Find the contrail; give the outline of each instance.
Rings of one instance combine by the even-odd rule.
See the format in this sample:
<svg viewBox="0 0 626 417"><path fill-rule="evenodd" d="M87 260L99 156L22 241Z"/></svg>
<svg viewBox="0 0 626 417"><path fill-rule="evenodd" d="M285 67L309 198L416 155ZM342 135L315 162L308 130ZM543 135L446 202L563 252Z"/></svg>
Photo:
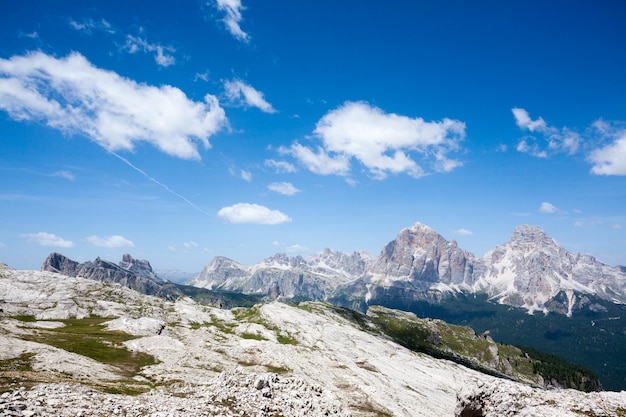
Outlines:
<svg viewBox="0 0 626 417"><path fill-rule="evenodd" d="M165 189L166 191L182 200L195 209L201 212L206 215L211 216L211 214L198 206L180 194L176 192L167 186L148 174L146 172L134 165L128 160L112 151L107 151L111 154L119 159L130 167L138 172L147 178L151 181Z"/></svg>

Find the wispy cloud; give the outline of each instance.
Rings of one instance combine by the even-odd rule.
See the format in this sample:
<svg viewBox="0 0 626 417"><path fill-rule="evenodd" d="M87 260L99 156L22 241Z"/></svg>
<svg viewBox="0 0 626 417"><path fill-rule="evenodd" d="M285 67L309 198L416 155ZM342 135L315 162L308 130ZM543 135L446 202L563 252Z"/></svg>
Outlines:
<svg viewBox="0 0 626 417"><path fill-rule="evenodd" d="M225 93L226 97L231 105L250 107L255 107L267 113L275 113L276 111L271 104L264 99L264 95L256 89L240 80L233 80L224 82Z"/></svg>
<svg viewBox="0 0 626 417"><path fill-rule="evenodd" d="M438 172L449 172L462 165L461 161L450 157L451 152L460 151L460 145L465 137L465 123L447 118L440 121L429 122L419 117L414 118L386 112L365 102L347 102L338 108L330 111L319 120L313 134L322 141L322 145L315 148L295 143L288 149L282 148L283 153L291 154L311 171L320 174L348 175L351 168L350 163L351 159L360 161L375 179L385 179L387 175L405 173L416 178L426 175L431 171Z"/></svg>
<svg viewBox="0 0 626 417"><path fill-rule="evenodd" d="M455 234L461 236L469 236L473 235L473 232L469 230L464 228L461 228L454 231Z"/></svg>
<svg viewBox="0 0 626 417"><path fill-rule="evenodd" d="M297 193L301 191L295 187L292 183L288 182L276 182L268 185L268 189L277 193L289 196L295 195Z"/></svg>
<svg viewBox="0 0 626 417"><path fill-rule="evenodd" d="M197 142L209 149L210 145L208 138L227 125L227 119L215 96L206 94L203 102L193 102L178 88L167 85L156 87L137 83L112 72L95 67L80 54L74 53L64 58L58 59L40 52L35 52L22 56L15 56L9 59L0 59L0 108L8 113L15 120L40 121L67 134L79 134L88 137L110 151L133 150L135 142L148 142L169 155L187 159L200 159Z"/></svg>
<svg viewBox="0 0 626 417"><path fill-rule="evenodd" d="M216 0L216 5L218 10L225 13L225 16L223 20L228 30L234 37L243 42L248 43L250 39L249 35L241 29L240 22L243 20L241 12L245 9L240 0Z"/></svg>
<svg viewBox="0 0 626 417"><path fill-rule="evenodd" d="M299 244L295 244L293 245L287 246L285 249L287 253L301 253L305 252L309 250L308 247Z"/></svg>
<svg viewBox="0 0 626 417"><path fill-rule="evenodd" d="M548 125L542 117L533 120L525 109L521 108L513 108L512 110L517 126L521 129L530 132L531 135L523 138L518 142L517 151L530 154L534 156L544 158L553 153L563 152L571 155L578 151L582 141L581 135L565 127L560 129L553 126Z"/></svg>
<svg viewBox="0 0 626 417"><path fill-rule="evenodd" d="M194 241L187 241L189 242L184 242L183 245L186 248L196 248L200 245Z"/></svg>
<svg viewBox="0 0 626 417"><path fill-rule="evenodd" d="M274 169L276 173L295 173L296 169L294 165L288 162L284 161L277 161L273 159L264 160L264 164L266 167Z"/></svg>
<svg viewBox="0 0 626 417"><path fill-rule="evenodd" d="M252 180L252 173L246 170L241 169L243 170L240 171L240 175L243 180L247 182L251 182Z"/></svg>
<svg viewBox="0 0 626 417"><path fill-rule="evenodd" d="M58 177L66 179L70 181L74 181L75 179L75 177L73 173L69 171L63 170L59 171L57 171L52 174L53 177Z"/></svg>
<svg viewBox="0 0 626 417"><path fill-rule="evenodd" d="M115 30L109 22L104 19L96 20L89 18L84 18L80 20L69 19L69 26L75 30L89 34L91 34L96 31L102 31L114 34Z"/></svg>
<svg viewBox="0 0 626 417"><path fill-rule="evenodd" d="M70 248L74 247L74 242L66 240L54 234L49 233L45 232L40 232L32 234L23 234L20 236L28 242L39 244L41 246L51 247Z"/></svg>
<svg viewBox="0 0 626 417"><path fill-rule="evenodd" d="M550 125L541 117L533 120L525 109L513 107L512 111L517 125L520 129L530 132L530 135L521 138L517 145L517 150L537 157L545 158L556 153L564 153L571 155L580 152L585 153L587 161L593 164L590 172L597 175L626 175L626 122L608 122L602 119L598 119L580 133L567 127L557 128Z"/></svg>
<svg viewBox="0 0 626 417"><path fill-rule="evenodd" d="M540 204L539 211L540 213L549 214L555 213L559 211L557 207L552 204L548 202L543 202Z"/></svg>
<svg viewBox="0 0 626 417"><path fill-rule="evenodd" d="M134 247L134 243L130 240L120 235L113 235L106 237L101 237L93 235L95 236L90 236L85 239L88 243L98 247L113 248Z"/></svg>
<svg viewBox="0 0 626 417"><path fill-rule="evenodd" d="M246 203L239 203L232 206L224 207L218 211L217 215L231 223L240 223L257 224L274 225L291 222L292 220L289 216L277 210L273 210L261 205Z"/></svg>
<svg viewBox="0 0 626 417"><path fill-rule="evenodd" d="M155 62L162 67L166 67L175 64L176 60L172 53L176 52L175 48L171 46L163 46L159 44L149 42L144 38L127 35L126 38L126 42L123 49L128 51L129 53L133 54L141 51L145 53L154 53Z"/></svg>

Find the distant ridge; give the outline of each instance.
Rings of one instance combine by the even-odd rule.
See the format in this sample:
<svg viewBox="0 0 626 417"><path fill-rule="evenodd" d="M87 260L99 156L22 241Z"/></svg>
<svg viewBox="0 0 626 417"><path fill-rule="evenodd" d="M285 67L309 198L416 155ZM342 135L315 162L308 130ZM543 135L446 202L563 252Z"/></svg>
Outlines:
<svg viewBox="0 0 626 417"><path fill-rule="evenodd" d="M176 286L157 277L148 261L144 260L135 260L130 254L124 254L122 260L119 265L102 259L98 257L96 260L83 263L76 262L59 253L54 252L49 255L41 267L41 271L55 272L72 277L82 277L106 283L118 283L144 294L158 296L170 300L174 300L183 294Z"/></svg>
<svg viewBox="0 0 626 417"><path fill-rule="evenodd" d="M626 268L606 265L589 255L569 252L540 228L528 225L516 226L509 242L499 245L480 258L459 247L455 240L447 240L433 229L420 222L399 232L395 239L385 245L378 257L364 252L345 253L326 249L323 253L306 257L278 254L248 268L228 258L217 257L197 276L186 283L197 287L235 291L275 298L280 296L290 298L329 301L363 310L370 304L388 305L386 300L401 301L406 304L416 301L438 302L456 294L485 294L493 301L525 309L530 312L554 312L570 316L576 310L603 308L589 300L588 295L612 302L626 303Z"/></svg>

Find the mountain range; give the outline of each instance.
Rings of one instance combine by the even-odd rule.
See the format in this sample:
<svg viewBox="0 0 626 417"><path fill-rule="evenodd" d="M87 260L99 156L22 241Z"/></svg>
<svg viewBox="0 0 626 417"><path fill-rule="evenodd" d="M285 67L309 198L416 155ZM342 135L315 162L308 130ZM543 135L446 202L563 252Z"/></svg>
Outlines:
<svg viewBox="0 0 626 417"><path fill-rule="evenodd" d="M270 298L282 297L313 300L325 300L363 310L367 310L367 305L386 304L389 299L397 304L421 301L438 302L445 298L459 294L485 295L492 301L525 309L529 312L554 312L571 316L573 311L587 309L592 311L605 308L591 301L590 296L616 303L626 303L626 271L624 267L611 267L588 255L570 252L539 228L527 225L518 226L513 232L511 239L480 257L460 248L454 240L449 241L428 226L418 223L404 229L375 256L361 251L346 253L326 249L322 253L306 257L278 254L252 266L244 266L228 258L217 257L187 284L198 287L264 295Z"/></svg>
<svg viewBox="0 0 626 417"><path fill-rule="evenodd" d="M625 268L608 266L591 256L570 252L539 228L525 225L516 227L509 242L500 245L478 258L423 224L417 223L403 230L375 256L361 251L346 253L326 249L322 253L305 257L278 254L252 266L245 266L225 257L216 257L193 279L182 285L163 280L152 269L149 262L125 255L119 264L100 259L80 264L56 253L51 254L42 266L42 270L109 283L117 283L143 293L173 300L187 295L202 303L219 307L251 306L264 300L285 299L292 302L323 301L364 313L376 305L412 312L418 316L442 319L450 323L472 327L477 333L489 332L496 341L521 346L529 346L564 358L595 371L605 389L626 390L626 364L623 360L626 344L622 317L626 317Z"/></svg>
<svg viewBox="0 0 626 417"><path fill-rule="evenodd" d="M421 319L410 313L372 306L366 314L320 302L291 303L267 302L248 308L224 309L200 304L183 295L172 302L157 296L148 296L119 283L69 276L49 271L18 271L0 263L0 415L7 416L162 416L312 416L362 417L383 416L414 417L419 416L492 417L505 415L559 417L625 415L626 392L584 392L558 387L562 383L589 391L599 388L594 378L579 368L535 358L533 352L495 343L488 335L477 334L470 328L449 325L439 320ZM122 263L128 268L148 266L126 258ZM107 265L121 277L130 269Z"/></svg>

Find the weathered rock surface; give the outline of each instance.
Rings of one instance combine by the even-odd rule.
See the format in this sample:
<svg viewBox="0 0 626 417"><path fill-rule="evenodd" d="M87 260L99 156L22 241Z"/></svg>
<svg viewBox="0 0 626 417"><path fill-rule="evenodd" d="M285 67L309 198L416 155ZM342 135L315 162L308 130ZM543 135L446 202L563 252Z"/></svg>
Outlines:
<svg viewBox="0 0 626 417"><path fill-rule="evenodd" d="M297 307L275 302L249 309L225 310L199 305L184 297L172 302L138 293L123 286L49 272L17 271L0 265L0 384L4 393L0 394L0 415L9 416L268 416L355 416L390 415L402 417L433 416L527 415L520 404L542 411L534 415L554 417L572 415L573 406L584 415L618 415L626 409L626 393L600 393L588 394L567 390L544 391L485 375L448 361L413 352L374 332L365 331L327 305L312 303ZM109 328L137 336L123 343L130 352L153 355L157 362L138 369L136 375L123 374L115 362L107 364L48 345L42 335L54 333L69 311L72 317L110 317ZM104 389L126 389L130 386L148 391L136 396L107 393ZM464 414L475 397L482 401L485 414ZM498 397L501 387L507 387L508 396ZM23 340L36 334L38 342ZM608 414L588 414L597 409ZM24 320L24 316L33 316L36 321ZM486 414L492 408L500 413Z"/></svg>
<svg viewBox="0 0 626 417"><path fill-rule="evenodd" d="M531 417L550 417L554 416L569 417L589 416L596 417L616 417L626 415L626 392L606 392L587 394L574 393L568 390L542 390L504 381L493 381L489 382L483 382L463 388L458 395L458 403L455 413L456 417L497 417L508 416Z"/></svg>
<svg viewBox="0 0 626 417"><path fill-rule="evenodd" d="M203 288L233 291L266 295L272 299L282 296L291 298L298 297L313 300L324 300L329 292L339 284L351 281L363 275L373 260L372 256L364 252L357 251L350 254L326 249L322 253L304 258L300 256L290 257L284 254L278 254L251 267L247 267L225 257L216 257L197 276L186 284Z"/></svg>
<svg viewBox="0 0 626 417"><path fill-rule="evenodd" d="M40 271L56 272L71 277L82 277L106 283L117 283L147 295L155 295L170 299L174 299L182 294L174 285L157 277L147 260L136 260L128 254L124 255L120 265L98 258L94 261L88 261L84 263L78 263L58 253L51 253L43 264Z"/></svg>
<svg viewBox="0 0 626 417"><path fill-rule="evenodd" d="M624 267L611 267L588 255L570 252L539 228L527 225L520 226L515 229L510 240L479 258L459 247L455 241L449 241L428 226L418 223L401 231L376 257L363 252L343 253L327 249L323 253L302 258L279 254L249 268L227 258L217 257L195 278L187 283L200 287L261 294L274 298L280 296L332 301L364 310L367 304L406 305L422 300L437 302L452 293L485 294L500 303L524 308L531 312L536 310L571 315L573 311L590 307L589 294L613 302L626 303L626 273Z"/></svg>

